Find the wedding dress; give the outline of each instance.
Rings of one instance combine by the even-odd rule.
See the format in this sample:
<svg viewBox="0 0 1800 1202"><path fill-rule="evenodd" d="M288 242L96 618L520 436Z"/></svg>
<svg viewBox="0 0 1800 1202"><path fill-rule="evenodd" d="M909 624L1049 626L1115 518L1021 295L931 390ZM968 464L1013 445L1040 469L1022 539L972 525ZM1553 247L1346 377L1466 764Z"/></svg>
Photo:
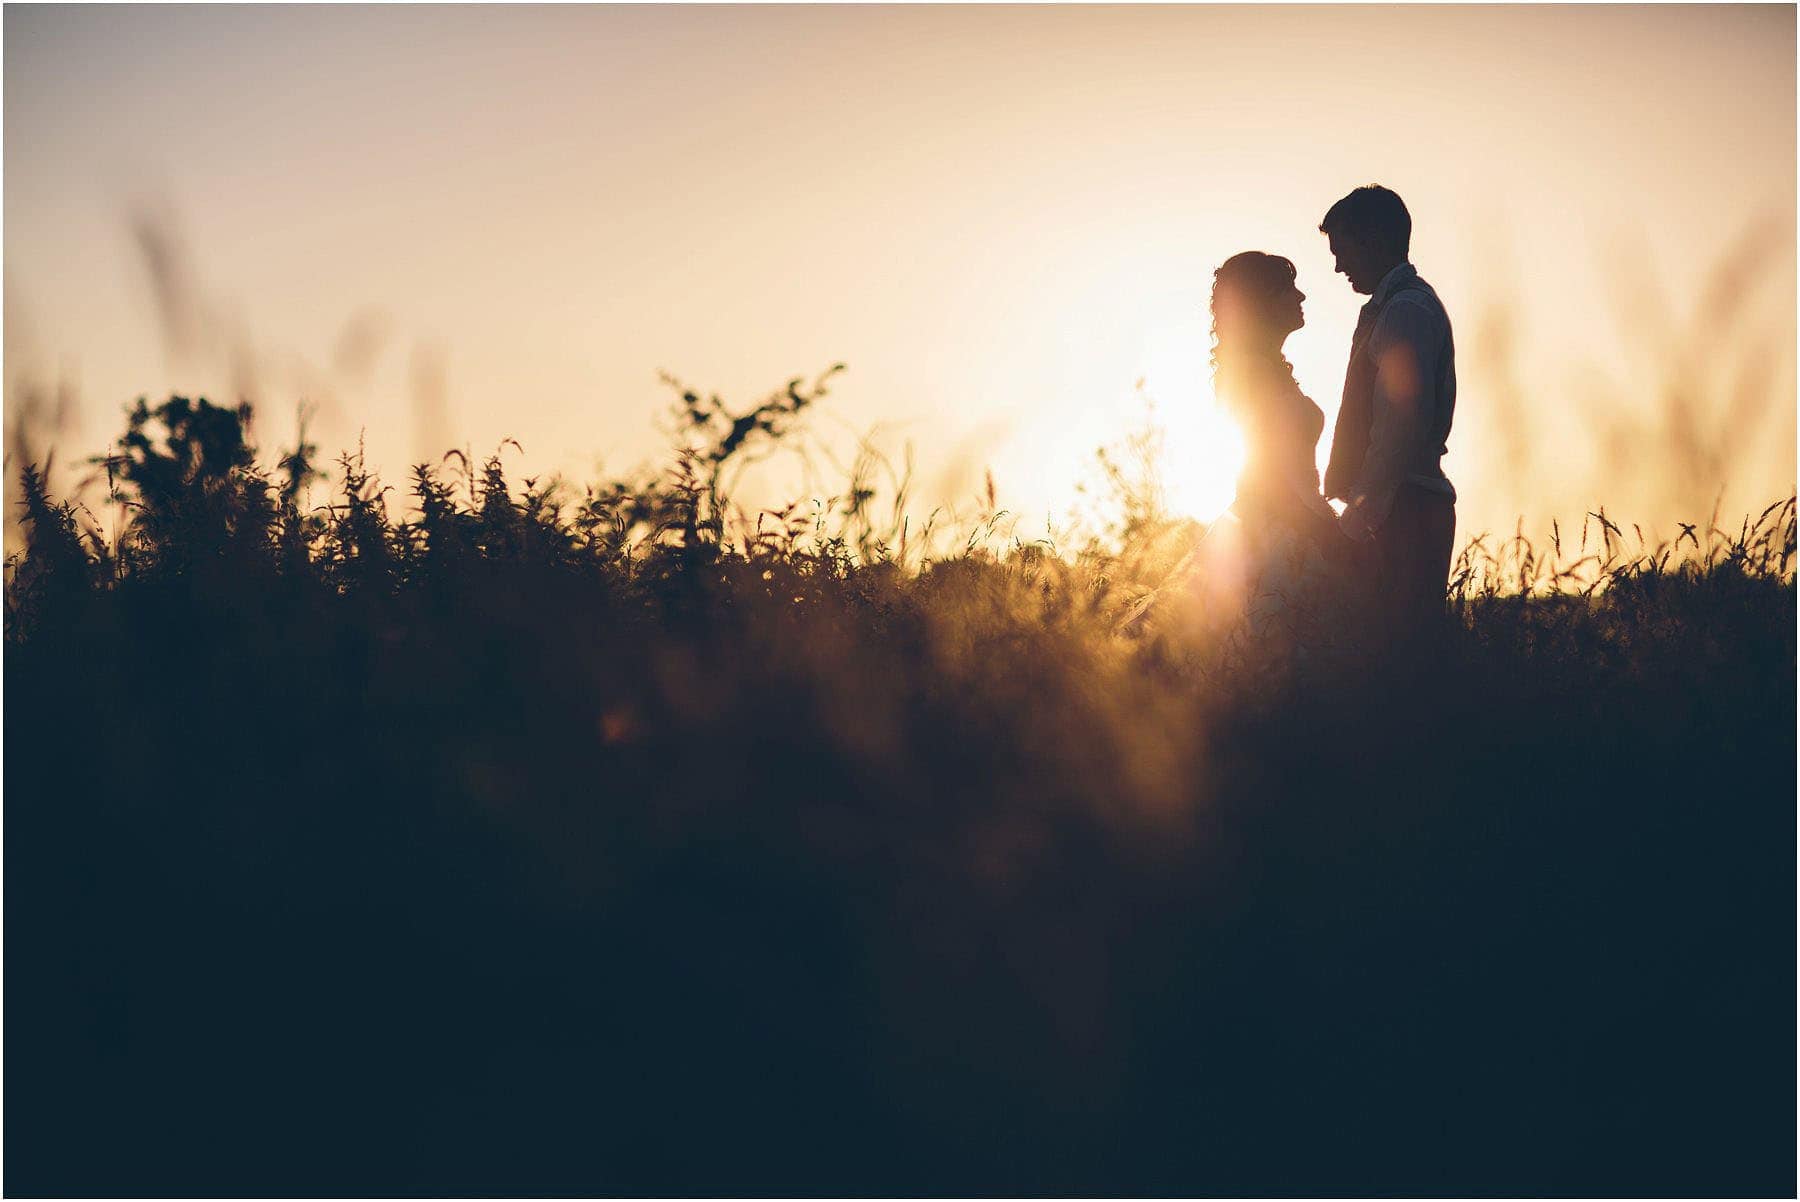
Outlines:
<svg viewBox="0 0 1800 1202"><path fill-rule="evenodd" d="M1231 509L1210 527L1195 552L1190 587L1200 601L1206 624L1215 627L1242 623L1255 633L1304 637L1333 588L1332 556L1348 543L1336 529L1336 516L1321 495L1314 451L1323 429L1323 413L1300 389L1285 361L1278 357L1237 364L1220 374L1220 394L1230 396L1246 443L1246 459Z"/></svg>

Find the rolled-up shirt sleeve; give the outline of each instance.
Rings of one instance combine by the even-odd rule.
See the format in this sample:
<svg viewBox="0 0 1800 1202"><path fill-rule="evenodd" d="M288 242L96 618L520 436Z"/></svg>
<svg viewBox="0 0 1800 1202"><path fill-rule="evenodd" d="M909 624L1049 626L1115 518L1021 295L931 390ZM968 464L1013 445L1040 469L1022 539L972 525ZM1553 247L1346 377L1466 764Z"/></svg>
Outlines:
<svg viewBox="0 0 1800 1202"><path fill-rule="evenodd" d="M1376 365L1368 449L1351 499L1352 521L1371 531L1386 521L1398 489L1405 480L1431 415L1425 411L1432 402L1430 382L1434 377L1435 337L1431 315L1425 307L1402 298L1388 305L1370 338L1369 351Z"/></svg>

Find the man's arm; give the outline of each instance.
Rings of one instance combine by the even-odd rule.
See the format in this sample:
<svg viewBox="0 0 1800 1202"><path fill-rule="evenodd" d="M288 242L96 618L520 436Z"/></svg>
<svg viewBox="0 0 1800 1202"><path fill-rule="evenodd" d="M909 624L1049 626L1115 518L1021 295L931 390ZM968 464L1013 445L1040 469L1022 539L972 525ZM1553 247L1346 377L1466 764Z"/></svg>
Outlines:
<svg viewBox="0 0 1800 1202"><path fill-rule="evenodd" d="M1371 405L1371 430L1368 450L1342 521L1345 532L1354 538L1366 538L1385 522L1428 417L1432 324L1428 310L1422 305L1399 299L1387 307L1370 339L1370 352L1377 366Z"/></svg>

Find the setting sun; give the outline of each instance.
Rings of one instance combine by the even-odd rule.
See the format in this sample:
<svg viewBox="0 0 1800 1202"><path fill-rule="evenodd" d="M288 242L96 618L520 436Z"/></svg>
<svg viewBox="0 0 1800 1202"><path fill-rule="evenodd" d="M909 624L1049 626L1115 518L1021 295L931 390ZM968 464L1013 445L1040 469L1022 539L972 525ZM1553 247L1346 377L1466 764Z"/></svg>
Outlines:
<svg viewBox="0 0 1800 1202"><path fill-rule="evenodd" d="M1156 423L1164 430L1162 472L1166 501L1173 512L1211 523L1231 505L1245 452L1241 432L1214 396L1210 382L1209 338L1202 318L1171 323L1150 332L1145 341L1141 370L1144 391L1153 403Z"/></svg>

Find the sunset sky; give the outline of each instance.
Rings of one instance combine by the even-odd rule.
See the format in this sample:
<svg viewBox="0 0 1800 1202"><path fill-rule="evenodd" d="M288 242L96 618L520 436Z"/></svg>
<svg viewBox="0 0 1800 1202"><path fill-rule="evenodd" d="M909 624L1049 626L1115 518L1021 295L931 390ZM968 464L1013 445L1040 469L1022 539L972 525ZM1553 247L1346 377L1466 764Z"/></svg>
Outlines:
<svg viewBox="0 0 1800 1202"><path fill-rule="evenodd" d="M971 499L987 466L1030 534L1066 512L1097 447L1131 427L1140 376L1176 426L1182 503L1204 511L1230 499L1230 480L1204 446L1210 272L1244 248L1285 254L1297 263L1309 323L1288 344L1302 387L1333 414L1357 305L1315 228L1327 206L1354 185L1378 181L1400 191L1415 216L1413 257L1455 321L1462 386L1448 469L1463 491L1462 530L1603 503L1668 521L1664 484L1682 478L1662 426L1722 461L1729 502L1760 507L1794 484L1795 8L1755 7L36 7L5 8L5 346L9 419L26 389L65 386L78 399L59 456L99 453L133 397L180 391L256 401L265 449L291 439L297 399L319 405L314 437L333 453L366 431L369 460L397 484L413 460L517 438L519 468L589 480L659 456L663 368L738 405L840 360L848 365L812 430L839 453L869 430L894 455L914 443L922 504Z"/></svg>

